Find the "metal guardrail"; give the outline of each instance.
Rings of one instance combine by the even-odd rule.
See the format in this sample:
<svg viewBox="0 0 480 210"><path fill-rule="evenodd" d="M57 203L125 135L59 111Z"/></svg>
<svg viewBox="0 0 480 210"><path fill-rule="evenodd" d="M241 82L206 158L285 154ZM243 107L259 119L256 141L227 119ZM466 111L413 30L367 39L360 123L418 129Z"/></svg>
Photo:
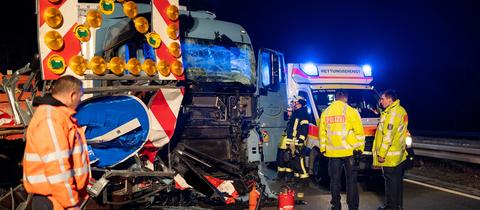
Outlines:
<svg viewBox="0 0 480 210"><path fill-rule="evenodd" d="M480 164L480 142L471 141L465 140L455 140L443 138L429 137L413 137L414 141L413 146L415 150L415 155L419 156L423 156L444 159Z"/></svg>

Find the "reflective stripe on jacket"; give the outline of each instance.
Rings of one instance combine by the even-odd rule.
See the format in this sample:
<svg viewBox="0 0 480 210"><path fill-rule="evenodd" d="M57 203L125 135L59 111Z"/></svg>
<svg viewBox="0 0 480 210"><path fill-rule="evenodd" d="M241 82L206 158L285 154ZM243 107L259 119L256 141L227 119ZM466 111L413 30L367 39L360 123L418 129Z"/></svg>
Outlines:
<svg viewBox="0 0 480 210"><path fill-rule="evenodd" d="M381 166L394 167L398 165L404 161L407 156L406 145L405 140L407 136L408 116L404 108L400 106L400 102L401 101L397 100L382 112L379 124L376 133L374 141L372 150L373 154L373 166ZM385 158L385 163L378 163L378 156Z"/></svg>
<svg viewBox="0 0 480 210"><path fill-rule="evenodd" d="M324 110L321 115L319 132L320 140L320 148L321 152L325 152L325 156L330 157L345 157L352 156L354 150L364 150L365 138L364 131L360 116L357 110L351 107L347 104L341 101L334 101L331 105Z"/></svg>
<svg viewBox="0 0 480 210"><path fill-rule="evenodd" d="M29 124L26 135L26 140L25 153L23 161L23 170L24 176L23 183L27 192L37 194L48 196L52 202L55 209L63 209L68 207L79 206L81 201L86 195L86 189L90 175L90 169L86 141L84 133L82 129L78 127L76 120L71 116L76 112L65 106L40 105L35 112Z"/></svg>
<svg viewBox="0 0 480 210"><path fill-rule="evenodd" d="M307 108L308 107L303 107L299 109L294 111L290 119L291 121L288 122L287 133L287 139L292 140L290 139L295 139L295 145L303 145L305 142L308 135L309 118L309 114Z"/></svg>
<svg viewBox="0 0 480 210"><path fill-rule="evenodd" d="M286 146L289 145L292 141L291 139L287 139L286 134L286 132L284 131L281 136L280 144L279 145L279 149L285 149L289 148Z"/></svg>

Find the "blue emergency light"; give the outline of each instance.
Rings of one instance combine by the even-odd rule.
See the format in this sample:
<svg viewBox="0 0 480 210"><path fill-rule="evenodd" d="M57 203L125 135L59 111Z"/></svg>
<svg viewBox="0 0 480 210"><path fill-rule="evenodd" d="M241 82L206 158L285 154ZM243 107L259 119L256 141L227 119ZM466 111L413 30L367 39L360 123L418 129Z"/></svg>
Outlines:
<svg viewBox="0 0 480 210"><path fill-rule="evenodd" d="M318 70L316 65L312 63L305 63L307 64L302 64L301 67L302 71L305 73L310 76L314 76L318 75Z"/></svg>
<svg viewBox="0 0 480 210"><path fill-rule="evenodd" d="M368 65L364 65L363 64L362 69L364 73L364 76L369 77L373 76L372 75L372 70L371 66L367 64Z"/></svg>

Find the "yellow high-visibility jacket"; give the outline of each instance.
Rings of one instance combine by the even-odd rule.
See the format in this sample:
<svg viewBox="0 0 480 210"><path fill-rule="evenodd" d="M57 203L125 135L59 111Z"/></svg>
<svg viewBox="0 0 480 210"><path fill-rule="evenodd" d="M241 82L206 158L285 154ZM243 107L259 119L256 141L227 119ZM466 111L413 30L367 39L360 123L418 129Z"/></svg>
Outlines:
<svg viewBox="0 0 480 210"><path fill-rule="evenodd" d="M400 101L397 100L382 112L379 124L377 128L372 150L373 154L373 166L379 166L394 167L406 160L407 154L405 140L407 136L408 116L404 108L400 105ZM379 163L378 161L378 156L385 158L385 163Z"/></svg>
<svg viewBox="0 0 480 210"><path fill-rule="evenodd" d="M325 152L325 156L330 157L345 157L352 156L354 150L364 150L365 140L364 129L358 111L342 101L334 101L330 106L325 109L321 115L319 132L320 140L320 148L321 152Z"/></svg>

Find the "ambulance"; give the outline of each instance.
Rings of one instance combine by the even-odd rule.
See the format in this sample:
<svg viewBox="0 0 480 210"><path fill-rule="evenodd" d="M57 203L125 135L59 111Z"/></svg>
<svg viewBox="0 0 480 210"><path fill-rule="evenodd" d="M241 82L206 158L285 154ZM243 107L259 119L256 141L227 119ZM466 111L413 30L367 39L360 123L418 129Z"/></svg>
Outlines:
<svg viewBox="0 0 480 210"><path fill-rule="evenodd" d="M379 99L379 95L372 85L373 78L372 73L372 68L368 65L336 64L324 64L304 63L302 64L290 63L286 73L286 91L288 101L292 100L294 96L300 96L306 99L308 111L311 117L307 144L311 151L309 157L310 161L309 167L313 170L316 180L321 182L328 180L327 164L328 160L319 153L319 129L321 113L335 100L335 91L339 89L344 89L349 93L348 104L359 112L363 124L366 137L365 142L365 150L360 162L360 169L364 172L370 173L372 158L372 147L376 129L380 116L381 111L378 103Z"/></svg>

